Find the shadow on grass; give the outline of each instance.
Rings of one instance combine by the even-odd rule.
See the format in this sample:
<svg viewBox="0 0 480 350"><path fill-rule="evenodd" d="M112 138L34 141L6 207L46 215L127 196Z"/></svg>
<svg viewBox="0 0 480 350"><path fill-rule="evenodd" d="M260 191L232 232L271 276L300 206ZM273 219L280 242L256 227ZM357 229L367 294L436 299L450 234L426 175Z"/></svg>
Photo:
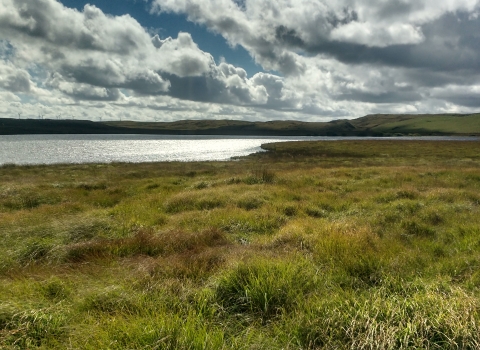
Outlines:
<svg viewBox="0 0 480 350"><path fill-rule="evenodd" d="M67 246L65 260L72 262L80 262L93 259L99 259L113 257L125 257L139 255L154 256L167 255L189 251L194 252L210 247L228 245L229 243L224 233L218 230L211 229L198 233L188 233L181 231L174 231L157 234L150 231L142 230L138 231L133 237L116 239L102 240L96 240Z"/></svg>

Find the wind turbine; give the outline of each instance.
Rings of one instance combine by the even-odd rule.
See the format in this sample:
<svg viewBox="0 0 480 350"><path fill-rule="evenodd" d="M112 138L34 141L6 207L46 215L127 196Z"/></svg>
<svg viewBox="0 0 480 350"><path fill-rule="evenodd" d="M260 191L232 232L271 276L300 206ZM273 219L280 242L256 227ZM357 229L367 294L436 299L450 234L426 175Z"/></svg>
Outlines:
<svg viewBox="0 0 480 350"><path fill-rule="evenodd" d="M23 113L18 112L18 119L21 119L21 114Z"/></svg>

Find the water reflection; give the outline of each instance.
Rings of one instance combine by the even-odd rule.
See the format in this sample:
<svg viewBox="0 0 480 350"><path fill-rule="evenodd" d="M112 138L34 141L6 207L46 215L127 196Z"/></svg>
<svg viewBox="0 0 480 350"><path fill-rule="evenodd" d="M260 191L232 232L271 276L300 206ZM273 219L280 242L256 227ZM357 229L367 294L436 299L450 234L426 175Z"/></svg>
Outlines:
<svg viewBox="0 0 480 350"><path fill-rule="evenodd" d="M242 156L261 151L260 145L264 143L298 140L318 140L377 139L362 137L281 137L235 136L181 136L159 135L13 135L11 136L0 136L0 164L10 163L19 164L87 163L122 162L190 161L210 161L227 160L233 157ZM464 140L479 140L479 138L459 137L398 137L389 139Z"/></svg>

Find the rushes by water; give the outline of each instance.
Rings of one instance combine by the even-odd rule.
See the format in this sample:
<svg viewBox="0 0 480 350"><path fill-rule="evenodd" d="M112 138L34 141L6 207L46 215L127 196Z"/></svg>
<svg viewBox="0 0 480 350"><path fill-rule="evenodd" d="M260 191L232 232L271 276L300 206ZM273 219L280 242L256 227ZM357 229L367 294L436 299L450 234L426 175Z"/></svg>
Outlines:
<svg viewBox="0 0 480 350"><path fill-rule="evenodd" d="M32 166L8 166L0 168L0 348L222 349L415 348L475 349L480 346L480 143L387 142L350 142L277 144L274 151L233 162Z"/></svg>

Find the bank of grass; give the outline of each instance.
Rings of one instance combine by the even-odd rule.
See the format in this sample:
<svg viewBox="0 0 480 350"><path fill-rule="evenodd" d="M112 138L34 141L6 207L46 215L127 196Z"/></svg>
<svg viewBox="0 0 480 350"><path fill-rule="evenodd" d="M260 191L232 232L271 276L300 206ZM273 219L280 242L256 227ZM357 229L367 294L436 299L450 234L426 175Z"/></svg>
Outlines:
<svg viewBox="0 0 480 350"><path fill-rule="evenodd" d="M476 142L424 142L356 141L348 142L269 144L270 152L231 162L28 166L0 166L0 347L8 349L104 349L278 349L387 348L473 349L480 348L480 144Z"/></svg>

